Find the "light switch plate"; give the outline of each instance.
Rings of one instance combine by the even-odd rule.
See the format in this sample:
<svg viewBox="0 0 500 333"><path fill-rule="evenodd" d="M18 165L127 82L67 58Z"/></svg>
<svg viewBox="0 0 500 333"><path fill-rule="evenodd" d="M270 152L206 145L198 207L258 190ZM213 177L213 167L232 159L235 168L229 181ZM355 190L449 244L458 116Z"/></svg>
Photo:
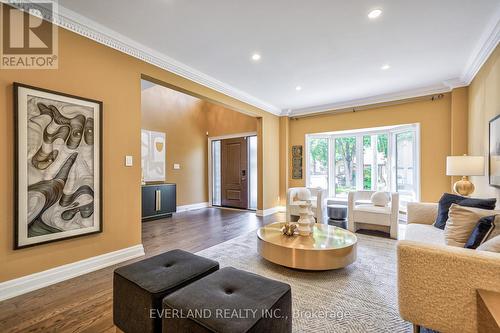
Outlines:
<svg viewBox="0 0 500 333"><path fill-rule="evenodd" d="M173 165L173 169L178 170L180 169L180 164L174 163Z"/></svg>
<svg viewBox="0 0 500 333"><path fill-rule="evenodd" d="M130 167L133 166L133 156L129 155L126 155L125 158L125 165L126 167Z"/></svg>

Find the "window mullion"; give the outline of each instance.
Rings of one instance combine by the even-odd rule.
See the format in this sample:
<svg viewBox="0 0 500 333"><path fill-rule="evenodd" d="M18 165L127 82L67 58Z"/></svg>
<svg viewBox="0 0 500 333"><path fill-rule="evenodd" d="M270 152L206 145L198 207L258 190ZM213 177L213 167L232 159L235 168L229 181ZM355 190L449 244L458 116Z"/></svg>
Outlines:
<svg viewBox="0 0 500 333"><path fill-rule="evenodd" d="M371 190L377 191L378 187L378 165L377 156L378 158L377 149L377 135L371 135L371 150L372 156L371 175L372 179L371 180L371 185L372 183Z"/></svg>
<svg viewBox="0 0 500 333"><path fill-rule="evenodd" d="M328 193L330 197L336 196L335 195L335 162L335 149L334 138L333 136L329 136L329 138L328 143L329 141L328 156L329 160L328 165L328 182L329 186Z"/></svg>
<svg viewBox="0 0 500 333"><path fill-rule="evenodd" d="M361 134L356 136L356 190L363 190L363 170L364 166L363 147L363 135Z"/></svg>

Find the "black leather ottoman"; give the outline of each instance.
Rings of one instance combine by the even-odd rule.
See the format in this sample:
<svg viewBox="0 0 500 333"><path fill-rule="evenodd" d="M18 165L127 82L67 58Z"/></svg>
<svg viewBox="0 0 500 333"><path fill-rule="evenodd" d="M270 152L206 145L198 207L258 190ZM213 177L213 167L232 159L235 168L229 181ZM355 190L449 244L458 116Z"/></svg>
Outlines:
<svg viewBox="0 0 500 333"><path fill-rule="evenodd" d="M113 319L116 326L126 333L140 333L161 332L161 321L162 299L167 295L201 278L218 270L219 266L218 262L201 257L182 250L173 250L129 265L118 268L114 271L113 288Z"/></svg>
<svg viewBox="0 0 500 333"><path fill-rule="evenodd" d="M163 303L164 312L163 325L163 333L202 332L228 332L232 333L249 332L271 332L276 333L292 331L292 313L291 290L289 285L254 274L230 267L224 268L177 291L164 298Z"/></svg>

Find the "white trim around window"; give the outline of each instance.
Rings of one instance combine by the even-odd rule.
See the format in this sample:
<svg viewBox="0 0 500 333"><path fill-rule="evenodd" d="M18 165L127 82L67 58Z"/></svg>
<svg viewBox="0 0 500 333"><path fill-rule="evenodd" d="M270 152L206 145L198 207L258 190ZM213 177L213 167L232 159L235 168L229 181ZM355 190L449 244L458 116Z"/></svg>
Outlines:
<svg viewBox="0 0 500 333"><path fill-rule="evenodd" d="M398 134L410 131L414 132L414 137L412 150L413 154L413 180L415 195L415 200L419 201L421 189L420 186L420 125L417 123L401 125L362 129L358 129L350 131L341 131L324 133L306 134L305 139L305 171L306 186L312 186L311 181L311 166L310 145L312 139L328 139L328 189L330 197L336 197L336 181L335 148L335 141L337 138L356 137L356 189L361 191L364 187L364 148L363 137L367 136L371 136L371 149L373 153L372 162L377 166L378 155L377 154L377 135L387 135L387 178L389 183L386 190L397 191L396 166L396 139ZM371 189L376 191L378 176L377 168L372 167L371 176L372 185Z"/></svg>

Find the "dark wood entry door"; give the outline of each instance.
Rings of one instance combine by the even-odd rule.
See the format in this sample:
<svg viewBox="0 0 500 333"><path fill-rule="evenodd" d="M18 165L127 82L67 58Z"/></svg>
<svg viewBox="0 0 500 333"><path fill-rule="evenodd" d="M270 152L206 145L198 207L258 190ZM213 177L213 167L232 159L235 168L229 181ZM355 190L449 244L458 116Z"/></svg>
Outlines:
<svg viewBox="0 0 500 333"><path fill-rule="evenodd" d="M248 196L247 143L247 138L234 138L221 140L221 188L222 192L221 197L221 202L222 206L247 209L248 207Z"/></svg>

